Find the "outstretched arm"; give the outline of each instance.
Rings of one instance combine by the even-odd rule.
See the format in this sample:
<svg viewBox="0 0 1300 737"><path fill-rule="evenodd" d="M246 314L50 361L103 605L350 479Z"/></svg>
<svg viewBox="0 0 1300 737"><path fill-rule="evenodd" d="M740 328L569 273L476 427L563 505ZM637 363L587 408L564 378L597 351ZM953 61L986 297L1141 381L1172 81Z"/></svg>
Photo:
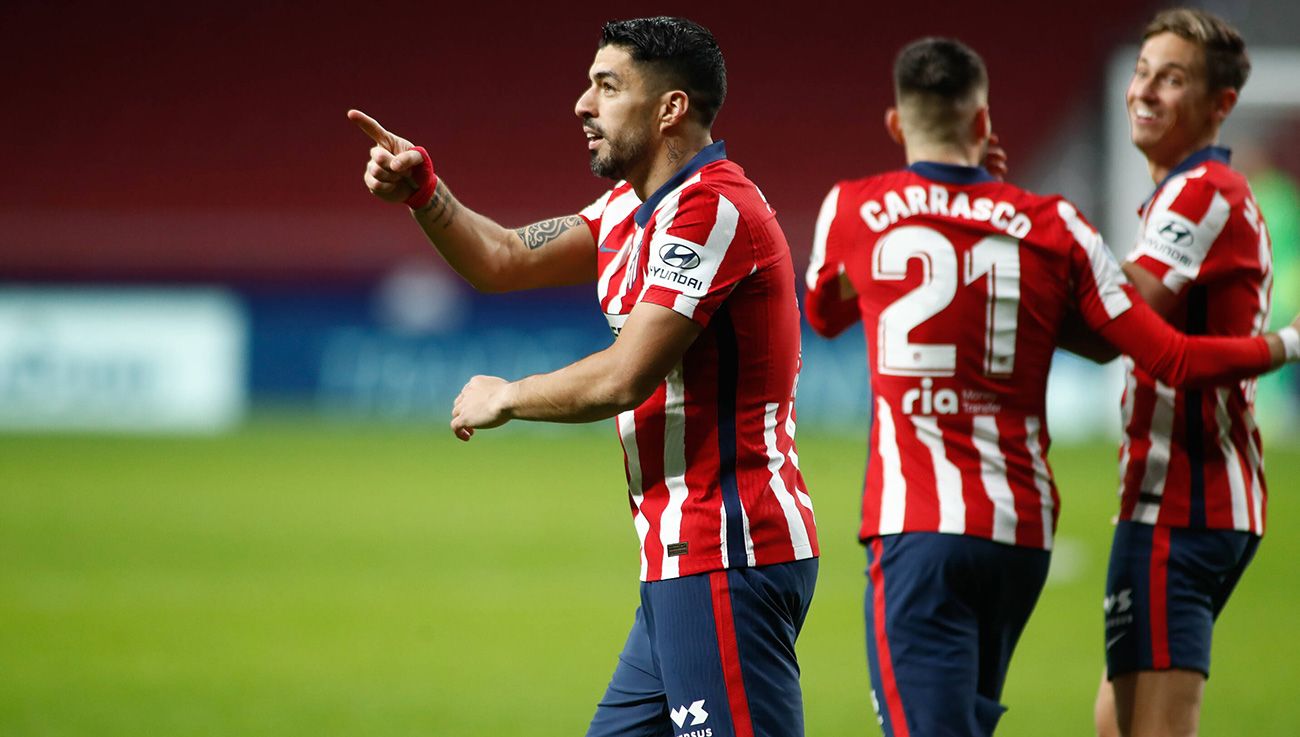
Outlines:
<svg viewBox="0 0 1300 737"><path fill-rule="evenodd" d="M1133 358L1135 363L1163 383L1173 386L1197 386L1223 384L1256 376L1290 362L1300 361L1300 316L1289 326L1276 333L1250 337L1187 336L1171 327L1140 299L1134 298L1132 307L1099 329L1101 336L1121 351Z"/></svg>
<svg viewBox="0 0 1300 737"><path fill-rule="evenodd" d="M453 407L451 428L460 440L469 440L476 429L497 427L512 419L573 423L597 421L637 407L651 395L674 367L702 330L699 324L666 307L642 301L632 309L619 335L610 347L552 373L531 376L512 383L496 377L475 376L463 388Z"/></svg>
<svg viewBox="0 0 1300 737"><path fill-rule="evenodd" d="M449 265L478 291L495 292L584 283L596 279L596 258L594 237L583 219L576 215L545 220L519 229L508 229L462 205L435 172L427 152L383 128L378 122L359 110L349 110L348 117L374 142L363 179L370 192L385 202L407 204L420 227Z"/></svg>

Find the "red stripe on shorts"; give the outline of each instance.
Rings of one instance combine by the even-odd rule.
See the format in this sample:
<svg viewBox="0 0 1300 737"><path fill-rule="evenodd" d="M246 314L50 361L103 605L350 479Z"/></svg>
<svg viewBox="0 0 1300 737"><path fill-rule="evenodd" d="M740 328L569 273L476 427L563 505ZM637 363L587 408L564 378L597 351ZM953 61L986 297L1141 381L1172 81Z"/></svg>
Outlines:
<svg viewBox="0 0 1300 737"><path fill-rule="evenodd" d="M1170 528L1160 525L1153 526L1152 549L1149 578L1149 599L1151 634L1152 668L1156 670L1168 669L1170 664L1168 641L1167 598L1167 577L1170 548Z"/></svg>
<svg viewBox="0 0 1300 737"><path fill-rule="evenodd" d="M882 542L878 536L870 541L872 559L869 570L873 594L873 610L874 630L882 690L894 737L910 737L907 722L893 669L886 629L886 614L885 593L881 560L883 551Z"/></svg>
<svg viewBox="0 0 1300 737"><path fill-rule="evenodd" d="M727 570L712 572L709 577L712 597L712 602L718 645L734 730L736 737L753 737L754 733L744 685L733 616Z"/></svg>

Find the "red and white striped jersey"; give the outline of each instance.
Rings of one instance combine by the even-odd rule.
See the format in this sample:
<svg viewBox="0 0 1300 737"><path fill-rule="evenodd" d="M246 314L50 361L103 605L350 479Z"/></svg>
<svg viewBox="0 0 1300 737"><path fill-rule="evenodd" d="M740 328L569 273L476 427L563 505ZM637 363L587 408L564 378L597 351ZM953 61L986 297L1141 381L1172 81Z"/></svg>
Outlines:
<svg viewBox="0 0 1300 737"><path fill-rule="evenodd" d="M727 160L721 141L704 149L643 204L629 185L621 182L582 212L598 245L598 299L615 336L637 302L648 302L667 307L703 326L702 332L651 397L640 406L616 417L624 453L634 525L641 540L641 580L654 581L728 568L774 564L817 556L818 548L812 505L799 469L795 441L794 399L800 360L799 316L789 246L769 205L741 168Z"/></svg>
<svg viewBox="0 0 1300 737"><path fill-rule="evenodd" d="M1173 383L1212 381L1262 372L1271 364L1265 339L1189 339L1177 333L1135 296L1106 245L1070 203L1059 197L1039 196L994 180L983 169L922 162L900 171L837 184L824 201L816 228L805 309L814 330L835 336L861 318L866 333L874 406L860 537L910 532L963 534L1026 547L1051 549L1059 500L1046 455L1050 442L1045 416L1046 380L1062 321L1072 313L1155 374Z"/></svg>
<svg viewBox="0 0 1300 737"><path fill-rule="evenodd" d="M1120 452L1121 519L1166 526L1240 530L1263 534L1266 498L1261 439L1253 415L1254 379L1208 389L1177 389L1159 382L1126 359L1128 371L1122 408L1125 436ZM1139 212L1142 218L1138 238L1129 260L1158 277L1165 286L1183 298L1170 323L1189 334L1230 336L1262 334L1268 322L1271 284L1271 249L1268 231L1244 177L1230 168L1228 150L1212 146L1195 153L1173 170Z"/></svg>

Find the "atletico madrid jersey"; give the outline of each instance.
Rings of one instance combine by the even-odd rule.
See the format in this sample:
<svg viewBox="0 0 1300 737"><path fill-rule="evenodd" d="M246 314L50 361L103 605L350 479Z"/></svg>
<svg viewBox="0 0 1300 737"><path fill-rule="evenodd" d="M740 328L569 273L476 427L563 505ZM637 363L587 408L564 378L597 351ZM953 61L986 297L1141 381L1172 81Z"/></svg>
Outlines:
<svg viewBox="0 0 1300 737"><path fill-rule="evenodd" d="M1121 518L1151 524L1264 532L1266 494L1260 436L1253 415L1254 379L1207 389L1180 390L1160 382L1128 361L1127 384L1122 406L1125 436L1121 450ZM1182 300L1169 322L1189 334L1220 335L1259 335L1268 323L1271 282L1271 249L1267 228L1244 177L1229 167L1229 150L1210 146L1194 154L1171 171L1140 210L1141 226L1130 261L1154 275Z"/></svg>
<svg viewBox="0 0 1300 737"><path fill-rule="evenodd" d="M790 250L772 209L740 167L728 161L721 141L702 151L643 203L627 183L620 183L582 212L598 247L598 300L615 336L636 304L648 302L673 310L704 328L653 395L637 408L617 415L617 427L624 451L631 509L641 544L641 579L652 581L728 568L773 564L817 556L818 549L812 505L801 474L796 451L794 399L800 359L799 318Z"/></svg>
<svg viewBox="0 0 1300 737"><path fill-rule="evenodd" d="M1025 547L1051 549L1059 499L1046 457L1050 441L1044 412L1048 370L1062 323L1072 313L1142 365L1171 382L1214 381L1267 369L1270 358L1263 338L1227 342L1185 338L1173 330L1135 296L1105 244L1071 204L1058 196L1039 196L995 180L984 169L923 162L904 170L837 184L825 199L817 224L805 307L812 326L832 336L862 318L866 335L874 407L860 537L919 531L962 534Z"/></svg>

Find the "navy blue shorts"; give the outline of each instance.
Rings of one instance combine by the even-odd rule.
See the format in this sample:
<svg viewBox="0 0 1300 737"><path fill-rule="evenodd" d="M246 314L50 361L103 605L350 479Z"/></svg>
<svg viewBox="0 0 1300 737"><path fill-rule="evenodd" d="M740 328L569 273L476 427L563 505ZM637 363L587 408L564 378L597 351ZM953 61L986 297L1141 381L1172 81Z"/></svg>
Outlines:
<svg viewBox="0 0 1300 737"><path fill-rule="evenodd" d="M1177 669L1198 671L1208 677L1213 624L1255 554L1260 538L1248 531L1188 529L1121 521L1116 527L1109 565L1104 603L1106 657L1108 678L1138 671Z"/></svg>
<svg viewBox="0 0 1300 737"><path fill-rule="evenodd" d="M815 559L751 568L742 568L641 584L641 604L607 690L588 729L587 737L802 737L804 712L794 645L813 596L818 564Z"/></svg>
<svg viewBox="0 0 1300 737"><path fill-rule="evenodd" d="M1005 708L999 702L1010 658L1045 581L1051 556L1047 551L1006 545L979 538L940 533L902 533L867 540L868 567L865 606L867 654L872 686L872 702L886 737L984 737L992 733Z"/></svg>

